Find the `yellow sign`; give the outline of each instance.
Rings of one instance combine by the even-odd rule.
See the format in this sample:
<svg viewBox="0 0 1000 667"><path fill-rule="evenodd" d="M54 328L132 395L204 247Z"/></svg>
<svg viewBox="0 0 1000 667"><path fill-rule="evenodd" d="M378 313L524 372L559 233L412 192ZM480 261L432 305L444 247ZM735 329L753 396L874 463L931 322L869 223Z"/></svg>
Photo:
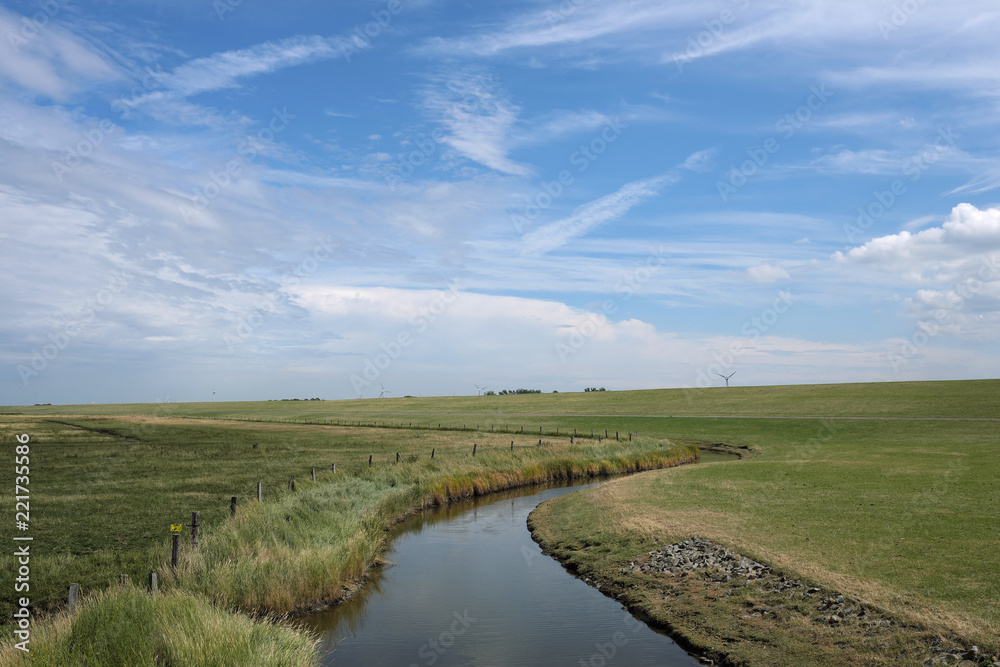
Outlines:
<svg viewBox="0 0 1000 667"><path fill-rule="evenodd" d="M171 532L181 532L182 530L183 525L181 524L171 524L170 528Z"/></svg>

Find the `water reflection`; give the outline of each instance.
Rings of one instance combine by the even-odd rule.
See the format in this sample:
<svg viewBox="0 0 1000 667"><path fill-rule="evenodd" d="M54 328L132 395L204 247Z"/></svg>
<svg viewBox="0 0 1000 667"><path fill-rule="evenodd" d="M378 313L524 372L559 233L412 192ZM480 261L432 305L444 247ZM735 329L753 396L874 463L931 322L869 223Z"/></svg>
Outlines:
<svg viewBox="0 0 1000 667"><path fill-rule="evenodd" d="M668 639L633 619L620 605L567 573L555 560L543 555L526 528L525 518L538 503L569 491L573 485L561 484L543 488L523 489L425 511L399 527L395 535L389 566L372 576L363 590L339 607L303 617L300 621L323 636L324 666L388 665L445 667L449 665L634 665L695 665L699 664Z"/></svg>

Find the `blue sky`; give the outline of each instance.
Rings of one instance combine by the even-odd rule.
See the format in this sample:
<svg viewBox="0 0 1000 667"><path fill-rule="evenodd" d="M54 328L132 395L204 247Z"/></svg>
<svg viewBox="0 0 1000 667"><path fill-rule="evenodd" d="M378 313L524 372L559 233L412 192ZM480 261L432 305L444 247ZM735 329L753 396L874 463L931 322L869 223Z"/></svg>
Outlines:
<svg viewBox="0 0 1000 667"><path fill-rule="evenodd" d="M567 391L723 385L722 373L741 385L997 377L1000 372L1000 133L999 11L994 2L677 0L457 3L444 0L264 3L215 1L72 3L53 1L0 4L0 404L212 400L326 397L470 394L479 386Z"/></svg>

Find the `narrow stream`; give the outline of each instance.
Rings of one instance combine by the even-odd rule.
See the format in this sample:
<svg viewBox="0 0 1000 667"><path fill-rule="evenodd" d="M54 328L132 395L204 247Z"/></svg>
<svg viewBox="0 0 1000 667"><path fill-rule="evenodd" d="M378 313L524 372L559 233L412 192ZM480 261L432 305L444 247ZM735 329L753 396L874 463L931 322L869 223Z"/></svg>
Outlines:
<svg viewBox="0 0 1000 667"><path fill-rule="evenodd" d="M454 504L417 515L398 530L388 558L393 564L369 580L363 591L339 607L303 617L302 624L322 634L323 665L419 667L465 665L490 667L535 665L576 667L629 666L691 666L700 664L668 638L633 618L621 605L565 571L559 563L542 553L526 528L526 516L542 501L592 484L527 489Z"/></svg>

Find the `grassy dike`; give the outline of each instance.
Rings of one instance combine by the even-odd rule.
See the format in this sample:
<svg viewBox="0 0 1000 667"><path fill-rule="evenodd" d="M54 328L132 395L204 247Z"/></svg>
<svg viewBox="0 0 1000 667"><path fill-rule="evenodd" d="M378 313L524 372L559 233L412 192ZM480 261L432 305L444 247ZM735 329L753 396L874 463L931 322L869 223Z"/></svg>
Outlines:
<svg viewBox="0 0 1000 667"><path fill-rule="evenodd" d="M705 464L633 476L547 501L533 512L528 521L537 542L571 569L672 633L682 643L726 665L919 665L936 656L933 648L937 640L967 649L977 644L986 665L1000 652L1000 551L997 547L996 519L1000 514L1000 492L995 481L1000 473L1000 422L859 421L702 419L676 420L673 434L749 447L757 456L741 461ZM724 584L701 575L684 577L623 570L632 560L697 535L772 566L780 574L823 590L806 598L801 591L775 593L771 587L737 581ZM865 621L852 617L831 625L819 609L823 597L840 594L871 613ZM870 627L872 618L892 620L889 627Z"/></svg>
<svg viewBox="0 0 1000 667"><path fill-rule="evenodd" d="M334 602L358 585L388 547L389 528L415 509L459 498L551 480L640 471L677 465L698 456L695 447L653 438L624 442L545 437L500 435L283 424L231 423L180 418L48 416L0 416L0 438L9 443L17 432L31 434L32 524L31 597L47 617L32 624L31 661L13 648L11 625L0 627L6 637L0 650L2 664L67 665L160 665L245 664L306 665L315 662L314 638L268 618ZM189 522L191 509L203 512L200 548L184 547L176 573L165 566L169 551L168 524ZM155 596L116 583L121 573L141 583L152 568L160 573L161 593ZM59 611L70 582L79 582L86 594L73 618ZM257 479L264 481L265 503L252 500ZM229 496L240 497L236 518L228 518ZM13 591L12 574L5 569L0 586ZM12 602L5 593L4 617L11 619ZM5 487L0 501L13 508L13 499ZM295 492L284 488L291 474L298 480ZM311 468L317 468L317 482L311 482Z"/></svg>

